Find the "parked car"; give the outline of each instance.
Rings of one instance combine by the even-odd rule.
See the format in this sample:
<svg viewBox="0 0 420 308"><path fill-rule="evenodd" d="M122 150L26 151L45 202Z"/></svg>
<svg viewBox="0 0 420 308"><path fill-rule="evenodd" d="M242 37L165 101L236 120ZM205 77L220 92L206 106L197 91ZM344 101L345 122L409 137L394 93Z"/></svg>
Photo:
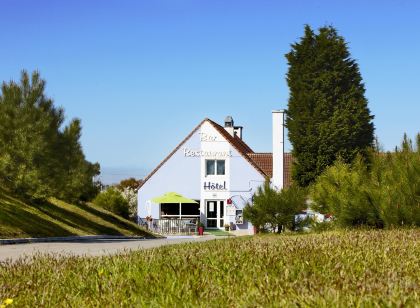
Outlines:
<svg viewBox="0 0 420 308"><path fill-rule="evenodd" d="M321 223L332 220L331 219L331 214L328 219L325 215L320 213L312 210L310 208L303 211L299 214L295 215L295 218L296 230L301 230L306 231L310 230L312 223Z"/></svg>

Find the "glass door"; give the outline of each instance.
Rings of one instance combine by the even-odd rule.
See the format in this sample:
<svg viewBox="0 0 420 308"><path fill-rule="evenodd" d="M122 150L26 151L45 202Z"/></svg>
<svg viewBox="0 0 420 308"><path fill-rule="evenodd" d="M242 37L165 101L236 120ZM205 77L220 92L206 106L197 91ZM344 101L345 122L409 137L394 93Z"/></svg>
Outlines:
<svg viewBox="0 0 420 308"><path fill-rule="evenodd" d="M218 211L219 217L218 216L219 222L219 226L217 227L222 228L224 227L224 201L220 201L219 203L219 207Z"/></svg>
<svg viewBox="0 0 420 308"><path fill-rule="evenodd" d="M210 200L206 201L206 217L207 223L206 227L209 228L223 228L224 222L224 201L213 200Z"/></svg>

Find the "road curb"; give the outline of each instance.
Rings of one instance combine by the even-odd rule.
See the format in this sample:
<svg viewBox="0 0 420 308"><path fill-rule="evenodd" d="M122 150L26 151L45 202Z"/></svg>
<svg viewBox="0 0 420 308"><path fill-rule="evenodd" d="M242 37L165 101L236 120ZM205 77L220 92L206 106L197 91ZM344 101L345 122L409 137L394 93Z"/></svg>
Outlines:
<svg viewBox="0 0 420 308"><path fill-rule="evenodd" d="M165 237L157 237L135 236L122 236L114 235L116 236L104 235L89 235L87 236L78 236L56 237L29 238L4 239L0 239L0 245L22 244L29 243L37 243L60 242L88 242L96 240L138 240L161 239L165 239Z"/></svg>

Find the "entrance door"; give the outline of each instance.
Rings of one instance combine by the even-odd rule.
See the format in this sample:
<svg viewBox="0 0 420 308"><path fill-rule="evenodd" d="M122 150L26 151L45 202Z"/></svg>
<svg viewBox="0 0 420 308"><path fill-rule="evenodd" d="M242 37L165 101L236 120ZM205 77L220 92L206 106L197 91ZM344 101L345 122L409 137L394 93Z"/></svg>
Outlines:
<svg viewBox="0 0 420 308"><path fill-rule="evenodd" d="M206 201L206 208L207 228L223 228L224 224L224 201L214 200L210 200Z"/></svg>

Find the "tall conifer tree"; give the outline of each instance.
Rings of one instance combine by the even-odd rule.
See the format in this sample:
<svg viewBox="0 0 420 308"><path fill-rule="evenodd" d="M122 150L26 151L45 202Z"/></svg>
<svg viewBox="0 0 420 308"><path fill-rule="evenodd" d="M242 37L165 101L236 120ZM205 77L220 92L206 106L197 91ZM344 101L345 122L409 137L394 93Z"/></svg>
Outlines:
<svg viewBox="0 0 420 308"><path fill-rule="evenodd" d="M22 71L20 83L12 82L2 84L0 90L0 187L9 189L19 195L33 199L42 199L53 196L69 201L87 200L94 197L96 193L96 187L91 179L100 172L99 164L92 164L86 160L80 143L81 131L80 120L75 119L62 129L64 118L64 109L55 107L53 101L44 94L45 88L45 82L37 71L29 75L26 71Z"/></svg>
<svg viewBox="0 0 420 308"><path fill-rule="evenodd" d="M339 157L346 162L352 161L358 153L366 157L369 148L373 146L374 134L373 116L370 114L361 75L356 61L351 58L345 41L333 27L321 27L317 35L307 24L303 36L298 43L292 44L292 49L286 56L289 66L287 80L290 92L286 122L295 160L293 168L293 178L300 186L307 186L330 165Z"/></svg>

